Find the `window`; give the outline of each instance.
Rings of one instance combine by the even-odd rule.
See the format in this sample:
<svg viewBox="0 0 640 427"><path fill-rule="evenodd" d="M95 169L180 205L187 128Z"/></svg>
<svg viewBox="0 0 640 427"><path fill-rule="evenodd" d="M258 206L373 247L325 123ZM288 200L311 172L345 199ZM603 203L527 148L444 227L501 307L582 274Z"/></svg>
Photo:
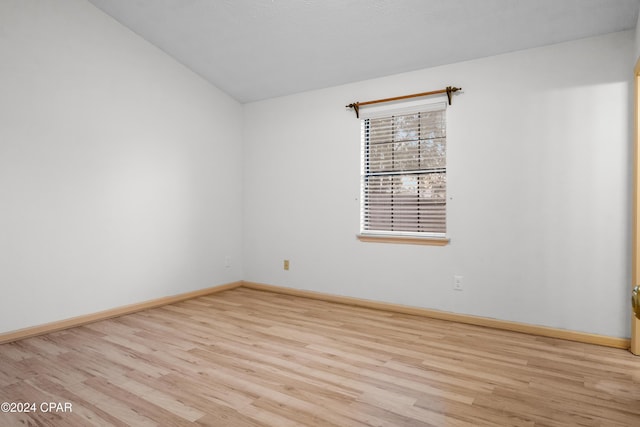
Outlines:
<svg viewBox="0 0 640 427"><path fill-rule="evenodd" d="M446 231L446 121L444 104L433 104L414 110L362 119L361 227L361 236L390 236L444 239Z"/></svg>

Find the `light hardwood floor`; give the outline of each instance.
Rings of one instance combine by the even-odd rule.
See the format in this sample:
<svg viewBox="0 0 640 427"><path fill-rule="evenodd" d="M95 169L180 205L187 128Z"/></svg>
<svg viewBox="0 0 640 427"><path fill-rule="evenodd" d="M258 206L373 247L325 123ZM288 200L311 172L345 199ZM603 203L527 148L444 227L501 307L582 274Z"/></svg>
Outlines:
<svg viewBox="0 0 640 427"><path fill-rule="evenodd" d="M36 413L0 413L0 425L132 425L291 426L295 425L382 426L640 426L640 359L622 350L344 305L241 288L0 346L0 402L36 402ZM42 412L42 402L69 403L73 412Z"/></svg>

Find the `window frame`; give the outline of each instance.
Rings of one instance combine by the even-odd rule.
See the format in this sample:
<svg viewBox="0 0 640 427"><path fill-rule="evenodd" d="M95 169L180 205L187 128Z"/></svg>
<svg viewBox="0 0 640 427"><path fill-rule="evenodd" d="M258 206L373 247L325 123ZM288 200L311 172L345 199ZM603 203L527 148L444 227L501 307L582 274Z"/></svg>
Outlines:
<svg viewBox="0 0 640 427"><path fill-rule="evenodd" d="M368 165L366 153L370 144L366 135L365 124L367 120L379 118L392 118L396 116L443 110L445 114L445 137L446 139L447 119L446 114L447 106L445 102L433 102L415 101L409 103L405 103L401 106L389 107L389 106L370 109L366 112L361 112L361 142L360 161L361 165L360 176L360 204L359 215L360 229L357 237L360 241L368 242L410 244L443 246L450 242L447 225L448 219L447 197L445 189L445 205L444 209L445 217L445 233L410 231L386 230L365 230L365 203L367 199L365 193L365 182L367 177L374 176L366 170ZM447 173L447 154L445 150L445 166L441 168L439 173ZM429 172L420 172L416 176L424 176L438 171L434 170Z"/></svg>

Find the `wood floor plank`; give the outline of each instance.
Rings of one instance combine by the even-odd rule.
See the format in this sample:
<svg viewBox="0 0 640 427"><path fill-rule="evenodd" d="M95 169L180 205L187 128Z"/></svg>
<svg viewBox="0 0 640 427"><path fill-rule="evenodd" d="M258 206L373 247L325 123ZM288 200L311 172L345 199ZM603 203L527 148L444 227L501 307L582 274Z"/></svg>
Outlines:
<svg viewBox="0 0 640 427"><path fill-rule="evenodd" d="M228 426L519 426L640 426L640 360L627 351L468 325L243 288L235 289L12 343L0 345L0 402L69 403L73 411L0 412L0 425L71 426L97 425Z"/></svg>

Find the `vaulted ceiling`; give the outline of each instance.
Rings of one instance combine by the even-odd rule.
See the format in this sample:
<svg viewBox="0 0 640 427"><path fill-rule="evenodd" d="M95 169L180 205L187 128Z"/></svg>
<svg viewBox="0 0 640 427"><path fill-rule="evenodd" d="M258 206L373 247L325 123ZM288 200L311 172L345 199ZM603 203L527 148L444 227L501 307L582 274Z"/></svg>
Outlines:
<svg viewBox="0 0 640 427"><path fill-rule="evenodd" d="M233 97L243 103L393 74L635 28L640 0L161 0L88 0L112 17Z"/></svg>

